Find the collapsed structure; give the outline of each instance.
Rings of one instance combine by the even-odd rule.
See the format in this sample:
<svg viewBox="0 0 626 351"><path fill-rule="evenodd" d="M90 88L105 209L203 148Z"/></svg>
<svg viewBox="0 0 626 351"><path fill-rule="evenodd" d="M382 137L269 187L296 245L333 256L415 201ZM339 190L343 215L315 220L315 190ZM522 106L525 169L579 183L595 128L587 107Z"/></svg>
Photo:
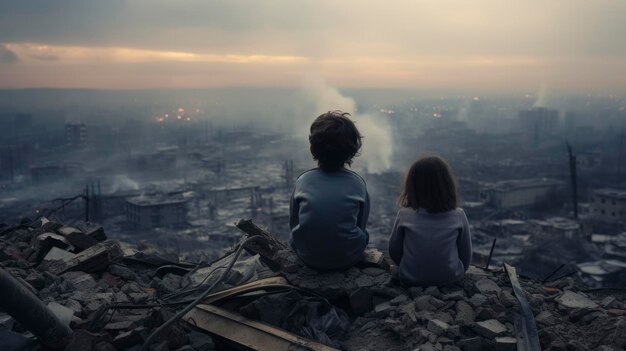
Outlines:
<svg viewBox="0 0 626 351"><path fill-rule="evenodd" d="M213 262L187 263L168 255L124 249L115 240L107 240L103 228L86 224L76 229L43 218L0 229L0 350L64 349L69 350L200 350L227 349L282 350L536 350L618 350L626 347L626 291L615 289L587 289L570 277L540 282L518 277L513 266L492 270L471 266L463 281L449 287L405 287L394 277L395 268L378 250L370 249L362 263L344 272L318 272L304 266L284 244L249 221L240 221L236 225L249 236L263 239L245 245L246 254L238 249ZM187 305L189 312L179 313ZM178 312L180 319L172 319Z"/></svg>

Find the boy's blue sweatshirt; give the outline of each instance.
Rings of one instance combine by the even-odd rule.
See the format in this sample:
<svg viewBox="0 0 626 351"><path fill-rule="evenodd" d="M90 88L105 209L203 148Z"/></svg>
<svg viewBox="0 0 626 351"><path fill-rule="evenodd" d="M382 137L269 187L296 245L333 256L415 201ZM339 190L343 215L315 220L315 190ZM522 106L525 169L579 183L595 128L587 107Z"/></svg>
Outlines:
<svg viewBox="0 0 626 351"><path fill-rule="evenodd" d="M399 267L399 276L402 281L408 284L417 286L446 285L462 278L471 263L472 249L471 237L467 218L463 210L459 208L444 213L429 213L423 209L402 208L398 212L389 242L389 253L391 258Z"/></svg>
<svg viewBox="0 0 626 351"><path fill-rule="evenodd" d="M290 203L290 225L291 231L290 244L303 262L312 267L323 270L341 270L349 268L363 258L363 254L369 240L369 236L366 230L366 225L369 213L369 197L364 180L356 173L345 168L332 172L321 171L318 167L305 172L297 179Z"/></svg>

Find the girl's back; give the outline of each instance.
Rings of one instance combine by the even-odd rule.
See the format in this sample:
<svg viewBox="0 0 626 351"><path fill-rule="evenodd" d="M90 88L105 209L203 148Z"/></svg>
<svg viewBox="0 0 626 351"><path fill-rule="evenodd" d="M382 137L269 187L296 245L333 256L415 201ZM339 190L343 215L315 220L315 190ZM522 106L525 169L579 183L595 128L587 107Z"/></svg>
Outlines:
<svg viewBox="0 0 626 351"><path fill-rule="evenodd" d="M415 161L408 170L398 202L400 207L389 242L389 252L392 259L398 264L400 278L406 283L412 285L447 285L461 278L471 262L472 249L468 222L463 210L458 207L458 199L455 181L449 166L443 159L437 156L424 156Z"/></svg>
<svg viewBox="0 0 626 351"><path fill-rule="evenodd" d="M410 285L446 285L462 278L471 261L471 243L467 219L462 209L458 209L439 213L429 213L423 209L414 210L410 208L403 208L399 210L389 244L389 250L391 258L398 263L400 279Z"/></svg>

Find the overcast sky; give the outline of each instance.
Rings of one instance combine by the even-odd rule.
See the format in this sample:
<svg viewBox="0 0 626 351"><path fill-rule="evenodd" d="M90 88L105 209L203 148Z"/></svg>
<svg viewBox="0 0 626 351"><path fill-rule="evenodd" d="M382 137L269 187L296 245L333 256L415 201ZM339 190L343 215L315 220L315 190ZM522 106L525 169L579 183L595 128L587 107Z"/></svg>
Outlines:
<svg viewBox="0 0 626 351"><path fill-rule="evenodd" d="M237 86L298 86L306 76L317 75L340 87L356 87L485 90L535 90L544 85L555 91L598 92L626 92L626 4L624 0L412 0L393 1L346 0L168 1L159 0L53 1L0 1L0 88L48 87L101 88L183 88Z"/></svg>

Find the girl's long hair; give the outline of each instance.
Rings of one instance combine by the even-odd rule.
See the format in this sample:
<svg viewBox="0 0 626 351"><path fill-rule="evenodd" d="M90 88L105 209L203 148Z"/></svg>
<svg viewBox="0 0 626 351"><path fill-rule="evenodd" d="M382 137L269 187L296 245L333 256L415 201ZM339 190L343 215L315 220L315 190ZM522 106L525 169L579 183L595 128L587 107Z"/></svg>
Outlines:
<svg viewBox="0 0 626 351"><path fill-rule="evenodd" d="M398 206L403 207L409 207L414 209L423 208L430 213L437 213L446 212L457 208L459 200L456 183L455 179L447 162L437 155L426 155L418 158L411 166L405 176L401 192L397 202Z"/></svg>

